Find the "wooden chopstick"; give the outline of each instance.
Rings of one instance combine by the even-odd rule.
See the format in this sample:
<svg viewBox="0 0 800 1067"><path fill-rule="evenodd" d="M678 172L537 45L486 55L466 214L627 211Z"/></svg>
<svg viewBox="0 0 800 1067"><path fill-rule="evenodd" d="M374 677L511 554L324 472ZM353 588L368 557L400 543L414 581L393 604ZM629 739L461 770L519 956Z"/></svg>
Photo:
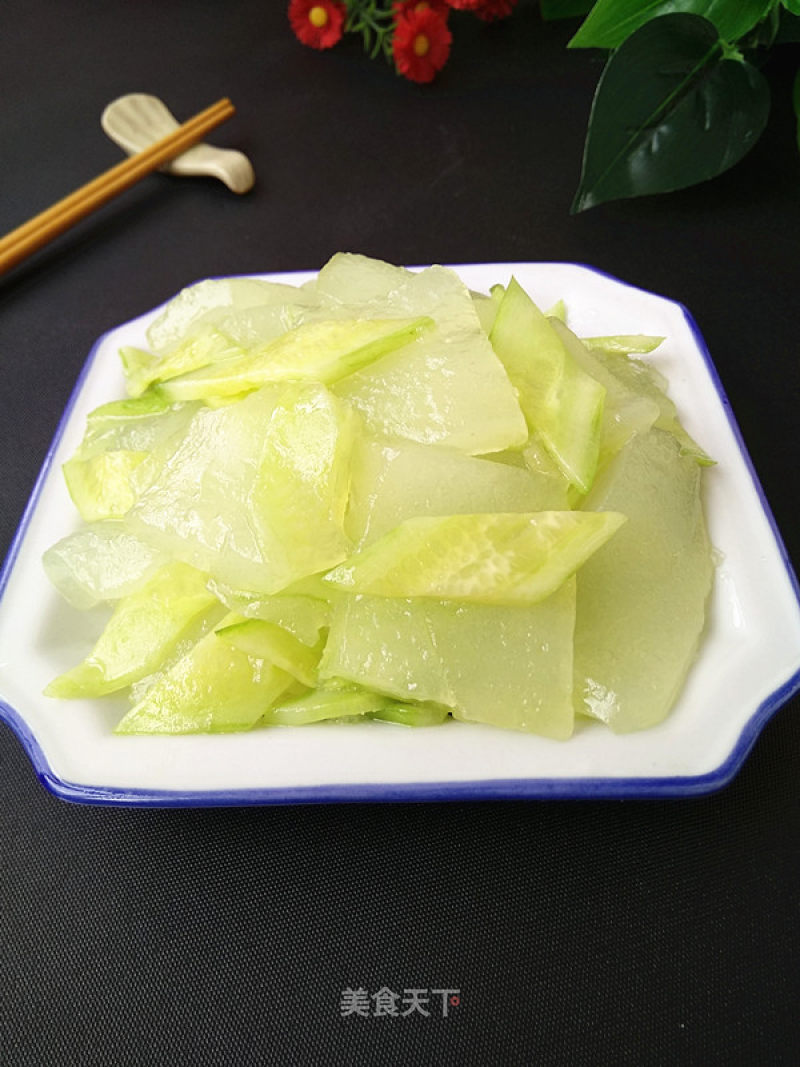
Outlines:
<svg viewBox="0 0 800 1067"><path fill-rule="evenodd" d="M170 134L103 173L0 239L0 273L5 272L84 217L199 141L211 130L232 116L235 110L229 99L224 97L180 126Z"/></svg>

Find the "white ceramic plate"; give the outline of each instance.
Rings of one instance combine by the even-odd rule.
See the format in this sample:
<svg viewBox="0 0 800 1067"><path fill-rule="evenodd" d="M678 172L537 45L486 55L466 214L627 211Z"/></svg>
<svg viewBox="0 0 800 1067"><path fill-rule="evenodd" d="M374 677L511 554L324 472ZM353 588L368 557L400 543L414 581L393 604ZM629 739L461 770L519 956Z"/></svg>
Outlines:
<svg viewBox="0 0 800 1067"><path fill-rule="evenodd" d="M44 784L62 798L84 802L173 806L338 801L685 795L707 792L726 784L741 765L767 718L800 687L800 607L797 583L705 345L689 314L679 305L580 265L518 263L456 266L467 285L481 291L514 275L543 307L565 299L571 327L581 335L648 332L668 338L652 357L666 376L687 428L718 462L706 472L707 514L712 540L720 554L707 635L677 705L666 722L646 732L619 737L589 722L566 744L472 724L450 723L444 728L414 731L372 723L334 727L323 725L228 735L164 737L117 737L111 731L126 707L124 699L58 702L40 695L45 683L86 655L99 629L95 614L81 615L62 603L44 576L40 561L44 549L79 525L59 469L81 441L88 411L125 393L116 350L122 345L144 345L146 328L160 308L109 332L94 346L64 416L0 579L0 714L18 734ZM298 285L312 274L264 276Z"/></svg>

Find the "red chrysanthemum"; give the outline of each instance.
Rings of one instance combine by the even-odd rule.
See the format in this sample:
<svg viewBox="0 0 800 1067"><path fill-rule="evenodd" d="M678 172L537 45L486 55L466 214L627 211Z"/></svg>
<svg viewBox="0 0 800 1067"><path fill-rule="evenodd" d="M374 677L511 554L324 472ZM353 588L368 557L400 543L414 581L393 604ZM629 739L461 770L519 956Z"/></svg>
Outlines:
<svg viewBox="0 0 800 1067"><path fill-rule="evenodd" d="M345 4L339 0L290 0L288 11L289 21L296 36L304 44L320 50L332 47L342 38L346 11Z"/></svg>
<svg viewBox="0 0 800 1067"><path fill-rule="evenodd" d="M397 70L410 80L421 83L429 83L448 60L452 37L444 18L430 7L421 9L411 8L398 18L392 41L392 49Z"/></svg>
<svg viewBox="0 0 800 1067"><path fill-rule="evenodd" d="M447 0L397 0L392 4L392 8L397 18L414 11L418 12L429 8L439 14L446 20L451 9Z"/></svg>

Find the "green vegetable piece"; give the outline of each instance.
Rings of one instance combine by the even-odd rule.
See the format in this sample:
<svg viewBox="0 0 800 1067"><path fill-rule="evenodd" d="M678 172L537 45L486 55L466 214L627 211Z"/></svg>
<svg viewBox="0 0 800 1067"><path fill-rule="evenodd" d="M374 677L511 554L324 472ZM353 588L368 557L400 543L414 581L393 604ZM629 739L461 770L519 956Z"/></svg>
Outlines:
<svg viewBox="0 0 800 1067"><path fill-rule="evenodd" d="M259 619L248 619L217 627L216 634L250 656L268 661L279 667L307 686L312 687L317 684L317 669L322 650L321 642L314 649L307 646L278 625Z"/></svg>
<svg viewBox="0 0 800 1067"><path fill-rule="evenodd" d="M567 308L564 300L560 299L545 312L546 317L550 319L554 318L563 323L566 324L567 318Z"/></svg>
<svg viewBox="0 0 800 1067"><path fill-rule="evenodd" d="M549 320L513 278L504 293L491 335L491 342L517 390L528 425L548 450L569 482L584 492L588 491L597 468L605 391L603 386L582 370L568 352L553 325L558 320Z"/></svg>
<svg viewBox="0 0 800 1067"><path fill-rule="evenodd" d="M305 645L313 647L319 642L322 630L328 628L330 621L330 606L325 599L308 595L283 593L270 596L262 596L231 590L212 580L208 585L221 602L233 612L248 618L263 620L282 628Z"/></svg>
<svg viewBox="0 0 800 1067"><path fill-rule="evenodd" d="M91 522L106 519L123 517L134 503L136 496L132 475L141 462L147 457L148 453L124 450L103 452L86 459L76 456L67 461L62 468L69 494L84 521Z"/></svg>
<svg viewBox="0 0 800 1067"><path fill-rule="evenodd" d="M128 391L131 397L139 397L151 386L220 363L226 363L244 355L244 350L229 337L214 327L208 327L201 332L188 338L161 358L151 357L147 359L147 353L127 347L120 350Z"/></svg>
<svg viewBox="0 0 800 1067"><path fill-rule="evenodd" d="M600 429L598 466L604 466L634 434L644 432L654 424L660 413L660 407L655 399L632 387L613 373L607 362L601 359L597 353L590 349L561 322L551 321L552 327L573 360L606 390Z"/></svg>
<svg viewBox="0 0 800 1067"><path fill-rule="evenodd" d="M181 563L170 563L162 568L138 590L119 601L105 629L90 654L83 662L50 683L45 690L45 695L62 698L96 697L119 690L155 671L177 646L182 637L194 622L217 603L207 587L205 575Z"/></svg>
<svg viewBox="0 0 800 1067"><path fill-rule="evenodd" d="M262 720L264 725L299 726L326 720L362 716L378 711L389 703L383 696L355 687L338 687L332 688L321 687L298 698L275 706L267 711Z"/></svg>
<svg viewBox="0 0 800 1067"><path fill-rule="evenodd" d="M390 597L464 600L489 604L532 604L549 596L619 529L626 517L609 511L599 514L566 511L529 514L483 514L409 519L326 575L325 581L351 592Z"/></svg>
<svg viewBox="0 0 800 1067"><path fill-rule="evenodd" d="M583 344L591 350L601 356L615 355L648 354L653 351L664 341L664 337L648 335L607 335L581 338Z"/></svg>
<svg viewBox="0 0 800 1067"><path fill-rule="evenodd" d="M369 717L376 720L412 727L423 727L439 725L447 721L450 715L450 709L432 704L417 705L398 702L388 702L380 709L371 713Z"/></svg>
<svg viewBox="0 0 800 1067"><path fill-rule="evenodd" d="M351 457L357 425L353 412L319 383L288 383L272 412L256 486L256 506L269 517L272 534L280 543L291 570L291 582L327 569L329 560L340 560L351 546L343 528L349 490Z"/></svg>
<svg viewBox="0 0 800 1067"><path fill-rule="evenodd" d="M182 401L215 397L238 396L271 382L305 379L328 383L350 374L387 354L408 344L433 323L430 319L420 317L411 319L384 319L338 320L306 323L280 336L266 345L209 367L173 378L161 386L164 394L172 399Z"/></svg>
<svg viewBox="0 0 800 1067"><path fill-rule="evenodd" d="M87 418L86 432L77 453L82 459L104 452L123 450L145 452L151 450L161 441L174 434L182 432L200 405L194 404L173 404L160 394L152 391L138 397L104 404L91 412Z"/></svg>
<svg viewBox="0 0 800 1067"><path fill-rule="evenodd" d="M124 516L133 504L140 489L147 479L139 468L159 442L184 430L199 405L175 405L153 392L139 397L105 404L91 412L87 418L86 432L78 450L62 467L69 494L84 520L90 522Z"/></svg>
<svg viewBox="0 0 800 1067"><path fill-rule="evenodd" d="M95 450L147 448L143 441L151 442L152 435L146 428L142 437L142 428L151 426L154 418L164 415L175 408L155 391L141 397L118 400L104 404L91 411L87 417L87 427L81 446L82 453L89 454Z"/></svg>
<svg viewBox="0 0 800 1067"><path fill-rule="evenodd" d="M644 3L640 0L597 0L588 16L567 46L571 48L587 47L592 48L614 49L645 23L668 14L680 12L704 17L716 26L721 38L728 42L737 41L757 25L768 13L773 4L773 0L684 0L650 0Z"/></svg>
<svg viewBox="0 0 800 1067"><path fill-rule="evenodd" d="M633 438L600 477L584 505L589 509L624 509L629 519L617 536L595 554L579 572L575 645L575 689L577 710L606 722L616 733L640 729L659 723L673 704L693 660L705 620L705 607L713 576L713 567L700 496L701 470L691 457L681 456L679 444L671 434L655 429Z"/></svg>
<svg viewBox="0 0 800 1067"><path fill-rule="evenodd" d="M248 655L212 631L203 637L150 687L143 698L130 710L116 727L116 734L173 734L234 732L251 729L294 682L291 675L262 659Z"/></svg>
<svg viewBox="0 0 800 1067"><path fill-rule="evenodd" d="M612 54L598 84L590 117L579 187L571 211L578 212L610 200L673 191L711 179L737 163L757 141L766 124L770 106L769 84L756 68L740 58L725 58L722 44L712 23L695 15L669 13L642 25Z"/></svg>

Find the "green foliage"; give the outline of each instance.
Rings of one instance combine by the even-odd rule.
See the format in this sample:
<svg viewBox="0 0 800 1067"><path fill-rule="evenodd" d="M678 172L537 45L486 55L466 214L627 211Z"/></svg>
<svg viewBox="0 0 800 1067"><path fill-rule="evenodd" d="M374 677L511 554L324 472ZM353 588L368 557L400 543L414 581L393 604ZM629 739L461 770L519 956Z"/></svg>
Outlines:
<svg viewBox="0 0 800 1067"><path fill-rule="evenodd" d="M758 70L741 59L726 58L722 41L710 22L695 15L671 14L648 22L632 34L613 54L601 78L591 114L580 185L573 208L578 211L608 200L672 191L715 177L738 161L755 142L765 126L770 102L768 85Z"/></svg>
<svg viewBox="0 0 800 1067"><path fill-rule="evenodd" d="M715 26L721 38L729 42L740 39L765 17L774 4L774 0L667 0L650 0L644 3L640 0L598 0L570 43L569 47L589 47L615 49L643 24L664 15L678 13L694 14L705 18Z"/></svg>
<svg viewBox="0 0 800 1067"><path fill-rule="evenodd" d="M606 49L609 57L596 89L589 120L580 181L572 208L575 213L611 200L668 192L710 180L737 163L757 141L766 124L771 105L769 85L760 70L764 56L773 45L800 42L800 0L597 0L569 43L570 48ZM570 0L541 0L544 18L570 17L580 5ZM793 97L800 146L800 80Z"/></svg>

